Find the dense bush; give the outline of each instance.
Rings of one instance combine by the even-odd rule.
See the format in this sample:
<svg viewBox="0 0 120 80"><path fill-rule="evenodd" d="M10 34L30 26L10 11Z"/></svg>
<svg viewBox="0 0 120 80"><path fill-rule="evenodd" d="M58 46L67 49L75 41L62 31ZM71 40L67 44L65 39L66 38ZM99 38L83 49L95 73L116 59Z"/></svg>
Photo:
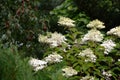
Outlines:
<svg viewBox="0 0 120 80"><path fill-rule="evenodd" d="M1 64L0 69L0 80L33 80L33 75L32 70L28 63L28 59L26 58L27 59L22 59L19 55L15 46L11 46L10 48L3 48L3 47L0 43L0 66Z"/></svg>
<svg viewBox="0 0 120 80"><path fill-rule="evenodd" d="M90 19L96 19L96 18L106 23L107 29L108 30L111 28L119 25L120 13L120 4L119 6L120 2L119 0L74 0L77 5L78 6L80 11L85 11L86 14L92 18Z"/></svg>
<svg viewBox="0 0 120 80"><path fill-rule="evenodd" d="M38 42L37 40L38 34L43 34L47 31L49 27L48 12L54 7L58 4L62 3L59 0L57 4L56 2L56 5L51 4L46 5L46 0L37 1L39 0L34 1L24 0L11 1L7 0L6 1L2 0L0 2L0 10L1 8L0 17L0 36L3 44L7 47L9 47L10 44L14 44L18 46L19 48L19 50L24 50L26 53L23 55L29 56L34 54L35 57L35 53L40 59L40 55L42 55L45 50L43 49L43 45L41 44L37 44ZM50 10L46 8L49 6L50 5L51 5L51 8ZM42 50L40 50L41 48L42 46ZM51 2L50 0L49 2ZM52 2L54 2L53 0Z"/></svg>
<svg viewBox="0 0 120 80"><path fill-rule="evenodd" d="M119 32L120 26L117 27L112 29L106 33L101 31L100 29L105 28L104 23L97 20L92 21L87 25L86 26L87 30L88 28L92 28L89 30L84 35L83 33L85 32L81 32L77 30L75 26L70 22L74 22L74 21L68 18L62 17L60 17L58 24L60 24L59 27L64 27L64 28L68 27L66 31L67 31L67 33L64 37L61 33L54 32L54 33L47 32L49 33L46 35L41 35L39 36L39 40L40 42L44 42L50 44L51 47L50 48L44 55L43 59L42 60L47 62L48 63L46 67L43 69L47 69L46 73L48 70L49 72L49 67L52 71L51 66L61 63L62 67L58 69L58 71L60 70L59 74L63 74L62 75L58 75L65 80L83 80L87 78L87 79L98 80L116 80L119 78L120 74L119 63L120 65L119 56L120 58L119 49L120 45L118 44L120 43L119 38ZM65 64L62 63L63 61ZM35 67L36 68L40 66ZM53 75L48 75L51 76ZM66 39L65 37L66 35Z"/></svg>

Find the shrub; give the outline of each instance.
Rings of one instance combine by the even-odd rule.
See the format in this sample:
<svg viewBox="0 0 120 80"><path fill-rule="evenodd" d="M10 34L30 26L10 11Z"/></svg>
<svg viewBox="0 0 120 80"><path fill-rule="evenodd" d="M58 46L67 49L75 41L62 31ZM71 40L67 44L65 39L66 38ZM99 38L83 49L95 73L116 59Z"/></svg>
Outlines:
<svg viewBox="0 0 120 80"><path fill-rule="evenodd" d="M103 79L112 79L116 80L119 78L120 74L119 63L120 65L119 57L120 57L118 49L120 47L119 43L119 27L118 27L107 32L107 33L111 33L109 35L104 32L101 31L103 30L98 30L104 28L105 28L104 23L98 20L93 20L86 26L89 28L93 28L90 30L88 30L88 33L83 32L79 32L75 27L72 27L68 28L66 36L66 43L63 44L59 46L55 47L51 47L50 51L44 54L43 61L46 56L46 55L50 55L54 51L60 54L63 58L62 60L66 63L65 65L61 67L65 72L64 74L67 76L66 79L71 80L77 80L81 79L81 80L85 78L90 79L96 80ZM70 67L71 70L68 69L69 68L64 68L65 66ZM68 71L67 72L63 69L67 69ZM51 58L55 60L57 59L53 58ZM63 25L63 27L67 27L65 26ZM56 64L52 64L53 66ZM52 41L55 42L55 40ZM49 67L50 66L46 67L49 68ZM48 36L50 35L45 35ZM115 33L117 34L114 34ZM74 69L76 70L73 70ZM71 76L72 75L74 76Z"/></svg>
<svg viewBox="0 0 120 80"><path fill-rule="evenodd" d="M16 48L14 47L16 46L12 46L9 48L1 48L4 47L0 45L0 66L1 64L0 69L0 79L3 80L33 80L34 76L33 78L32 68L29 66L28 61L27 57L26 59L22 59L18 53Z"/></svg>
<svg viewBox="0 0 120 80"><path fill-rule="evenodd" d="M0 37L3 44L7 47L9 47L11 43L12 44L16 45L20 48L18 49L24 51L24 56L30 56L34 54L35 57L35 53L39 58L41 58L40 55L44 55L43 54L44 49L40 50L41 48L38 49L38 46L40 47L42 46L43 48L42 42L41 44L37 45L38 41L37 42L38 33L41 34L43 34L48 30L49 24L47 24L48 20L47 17L48 13L44 11L46 9L41 9L42 6L39 5L42 4L42 1L35 0L37 1L23 0L12 1L6 0L7 1L1 0L0 7L1 10L0 15ZM39 54L39 57L38 55Z"/></svg>
<svg viewBox="0 0 120 80"><path fill-rule="evenodd" d="M22 0L16 1L3 1L0 7L2 11L0 17L2 18L0 23L2 27L0 27L1 32L0 34L1 38L0 39L1 43L0 48L0 76L1 80L82 80L86 79L97 80L115 80L119 79L120 75L120 51L119 53L120 44L119 37L120 39L120 34L119 32L120 26L114 28L107 32L102 31L101 29L105 28L104 23L96 19L92 21L88 21L91 19L83 12L79 12L79 10L73 1L74 0L67 0L62 4L49 13L49 11L43 10L42 5L50 5L46 3L44 4L40 4L47 0L37 1ZM17 6L13 5L17 4Z"/></svg>

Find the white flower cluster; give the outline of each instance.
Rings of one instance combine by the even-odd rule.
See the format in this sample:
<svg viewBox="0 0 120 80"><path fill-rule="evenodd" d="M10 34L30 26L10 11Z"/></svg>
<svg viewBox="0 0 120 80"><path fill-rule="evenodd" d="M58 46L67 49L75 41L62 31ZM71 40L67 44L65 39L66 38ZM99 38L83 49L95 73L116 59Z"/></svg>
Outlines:
<svg viewBox="0 0 120 80"><path fill-rule="evenodd" d="M55 31L52 35L51 33L51 36L48 40L48 41L51 45L51 46L55 47L61 45L63 43L67 43L65 41L68 39L64 38L66 37L61 34L56 32Z"/></svg>
<svg viewBox="0 0 120 80"><path fill-rule="evenodd" d="M42 60L38 60L38 59L33 58L31 59L30 59L29 63L34 69L34 71L37 71L42 69L46 67L47 66L47 62Z"/></svg>
<svg viewBox="0 0 120 80"><path fill-rule="evenodd" d="M105 28L104 23L100 21L97 19L94 20L88 23L90 24L87 24L88 29L89 28L93 28L100 29Z"/></svg>
<svg viewBox="0 0 120 80"><path fill-rule="evenodd" d="M113 28L109 31L106 33L109 35L114 35L120 37L120 26L116 26L118 27Z"/></svg>
<svg viewBox="0 0 120 80"><path fill-rule="evenodd" d="M77 74L78 72L74 69L71 67L67 67L62 69L63 73L63 76L69 77Z"/></svg>
<svg viewBox="0 0 120 80"><path fill-rule="evenodd" d="M109 71L105 72L103 69L102 75L110 77L111 76L112 76L111 72Z"/></svg>
<svg viewBox="0 0 120 80"><path fill-rule="evenodd" d="M53 33L52 32L50 37L41 35L39 35L38 40L40 42L44 42L49 43L52 47L56 47L62 44L63 43L67 43L65 41L68 39L64 38L66 37L61 34L56 32Z"/></svg>
<svg viewBox="0 0 120 80"><path fill-rule="evenodd" d="M82 37L82 42L89 41L101 42L103 39L103 35L100 31L95 29L90 29L92 30L88 31L88 33L84 35L83 39Z"/></svg>
<svg viewBox="0 0 120 80"><path fill-rule="evenodd" d="M54 63L63 61L61 60L64 58L55 52L52 54L51 54L44 58L45 61L49 63Z"/></svg>
<svg viewBox="0 0 120 80"><path fill-rule="evenodd" d="M112 48L113 50L116 45L111 39L109 40L104 41L101 45L102 46L105 48L104 54L109 54L110 51L111 53Z"/></svg>
<svg viewBox="0 0 120 80"><path fill-rule="evenodd" d="M46 57L42 60L37 60L39 59L32 58L29 60L29 64L33 67L34 71L37 71L42 69L46 67L48 63L57 63L62 61L63 57L58 54L55 52L51 54Z"/></svg>
<svg viewBox="0 0 120 80"><path fill-rule="evenodd" d="M75 23L75 21L69 18L60 16L59 20L58 21L58 25L59 25L67 27L75 27L74 21Z"/></svg>
<svg viewBox="0 0 120 80"><path fill-rule="evenodd" d="M93 76L84 76L86 77L83 77L79 80L95 80Z"/></svg>
<svg viewBox="0 0 120 80"><path fill-rule="evenodd" d="M105 78L105 80L111 80L110 77L112 76L111 71L104 71L103 69L102 74Z"/></svg>
<svg viewBox="0 0 120 80"><path fill-rule="evenodd" d="M96 58L97 58L93 53L93 51L89 48L88 48L84 50L77 55L84 57L85 57L85 62L90 62L88 61L92 62L96 62Z"/></svg>

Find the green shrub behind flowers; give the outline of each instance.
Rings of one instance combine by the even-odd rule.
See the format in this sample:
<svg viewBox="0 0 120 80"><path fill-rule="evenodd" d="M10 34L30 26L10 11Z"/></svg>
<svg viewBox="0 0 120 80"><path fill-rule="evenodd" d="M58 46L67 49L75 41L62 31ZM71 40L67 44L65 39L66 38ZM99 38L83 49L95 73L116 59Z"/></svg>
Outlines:
<svg viewBox="0 0 120 80"><path fill-rule="evenodd" d="M0 44L0 66L1 64L0 69L0 79L3 80L32 80L34 79L33 75L32 70L28 63L28 59L27 58L25 59L21 58L17 50L16 46L11 45L11 47L9 48L4 48L2 44Z"/></svg>

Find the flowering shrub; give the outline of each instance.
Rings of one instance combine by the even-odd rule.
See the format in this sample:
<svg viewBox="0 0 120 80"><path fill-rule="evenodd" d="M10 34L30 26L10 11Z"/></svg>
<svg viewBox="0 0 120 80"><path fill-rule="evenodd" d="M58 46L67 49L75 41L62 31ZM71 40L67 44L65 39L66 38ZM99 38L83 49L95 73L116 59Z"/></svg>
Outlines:
<svg viewBox="0 0 120 80"><path fill-rule="evenodd" d="M23 79L30 80L119 80L120 76L120 54L119 50L120 50L119 30L119 26L110 30L111 31L105 32L101 30L105 28L104 23L96 19L92 21L88 22L90 20L83 14L79 13L79 14L75 16L73 15L67 14L67 9L64 14L60 12L60 16L59 14L59 10L57 14L57 9L56 9L51 12L52 19L53 18L57 16L56 21L57 26L53 26L58 30L52 29L52 28L49 23L53 22L51 21L53 20L46 20L43 16L39 14L39 12L35 13L33 13L37 11L34 9L31 13L31 8L28 7L29 3L28 5L29 0L23 1L24 7L25 11L23 15L22 11L22 7L18 8L18 7L14 9L20 9L20 16L15 16L18 15L17 13L13 15L12 13L9 13L8 20L10 20L6 24L5 30L2 31L0 41L2 46L0 46L0 51L1 49L0 56L0 76L1 80L8 80L10 76L10 80L25 80ZM74 14L77 10L77 8L72 9L74 5L70 6L71 5L67 5L67 6L69 10L68 12L73 11ZM25 15L32 15L28 17L28 23L30 23L31 24L26 24L25 25L26 21L24 21ZM36 7L35 6L36 0L32 8ZM68 2L72 0L66 0L64 4L68 1ZM14 49L13 45L15 45L16 49ZM16 24L17 22L17 26L16 28ZM69 3L72 4L73 2ZM10 28L6 27L9 26ZM58 29L61 28L61 30ZM66 17L69 16L71 17ZM25 53L26 55L23 54Z"/></svg>
<svg viewBox="0 0 120 80"><path fill-rule="evenodd" d="M59 80L57 79L68 80L87 80L85 79L92 80L97 80L101 79L106 80L117 80L119 77L120 71L119 66L120 68L120 55L119 51L118 51L120 47L119 43L119 36L117 35L111 35L107 34L103 33L95 27L97 25L92 25L93 20L92 22L91 22L87 24L91 24L93 29L89 30L87 34L82 34L85 32L79 32L75 27L67 29L67 34L65 35L61 34L63 33L53 32L46 32L46 34L44 35L40 34L38 37L39 44L41 44L41 42L46 44L46 42L48 47L49 45L49 50L45 52L42 59L30 58L29 62L28 60L29 66L33 67L30 69L33 69L33 74L36 74L36 76L32 78L34 78L42 80L46 79ZM98 24L99 24L100 21L99 20L95 23ZM69 24L73 23L70 20ZM7 37L3 36L3 40L4 39ZM66 25L59 25L64 27ZM53 77L54 74L57 77ZM42 77L40 78L39 76L41 75ZM106 32L108 33L110 31Z"/></svg>
<svg viewBox="0 0 120 80"><path fill-rule="evenodd" d="M94 20L89 23L88 22L87 28L89 24L93 25L91 27L92 29L88 31L88 32L86 35L82 34L83 32L78 33L78 30L74 27L67 30L69 32L66 34L66 38L64 35L63 39L65 39L65 43L64 40L61 40L62 36L58 38L59 35L55 37L58 39L53 39L49 40L54 42L54 40L58 41L60 40L64 42L58 46L51 47L49 53L45 53L44 56L43 60L50 64L46 67L44 67L43 71L47 69L49 70L50 67L55 65L56 64L60 65L58 64L62 63L61 66L63 63L63 66L59 68L60 72L58 73L62 75L60 76L65 78L63 79L72 80L97 80L101 79L106 80L113 80L113 79L117 80L119 78L120 68L119 70L120 65L120 61L119 60L120 54L118 51L119 47L120 47L117 40L119 38L118 36L114 37L114 35L110 36L104 33L103 33L99 30L96 29L106 28L102 24L104 24L103 22L101 25L100 21L98 20L94 23L93 24ZM42 39L40 41L41 34L38 39L40 43L41 42L48 41L46 40L53 37L51 35L49 38L47 33L47 35L43 37L46 39ZM69 24L73 23L70 20ZM65 25L59 25L62 26L67 26ZM50 35L54 34L55 33L51 33ZM49 41L48 44L51 44ZM52 52L56 51L55 52L55 53ZM99 27L102 26L101 28ZM61 35L60 32L59 34ZM56 78L55 80L57 80ZM49 56L46 56L47 55ZM69 67L66 67L67 66Z"/></svg>

